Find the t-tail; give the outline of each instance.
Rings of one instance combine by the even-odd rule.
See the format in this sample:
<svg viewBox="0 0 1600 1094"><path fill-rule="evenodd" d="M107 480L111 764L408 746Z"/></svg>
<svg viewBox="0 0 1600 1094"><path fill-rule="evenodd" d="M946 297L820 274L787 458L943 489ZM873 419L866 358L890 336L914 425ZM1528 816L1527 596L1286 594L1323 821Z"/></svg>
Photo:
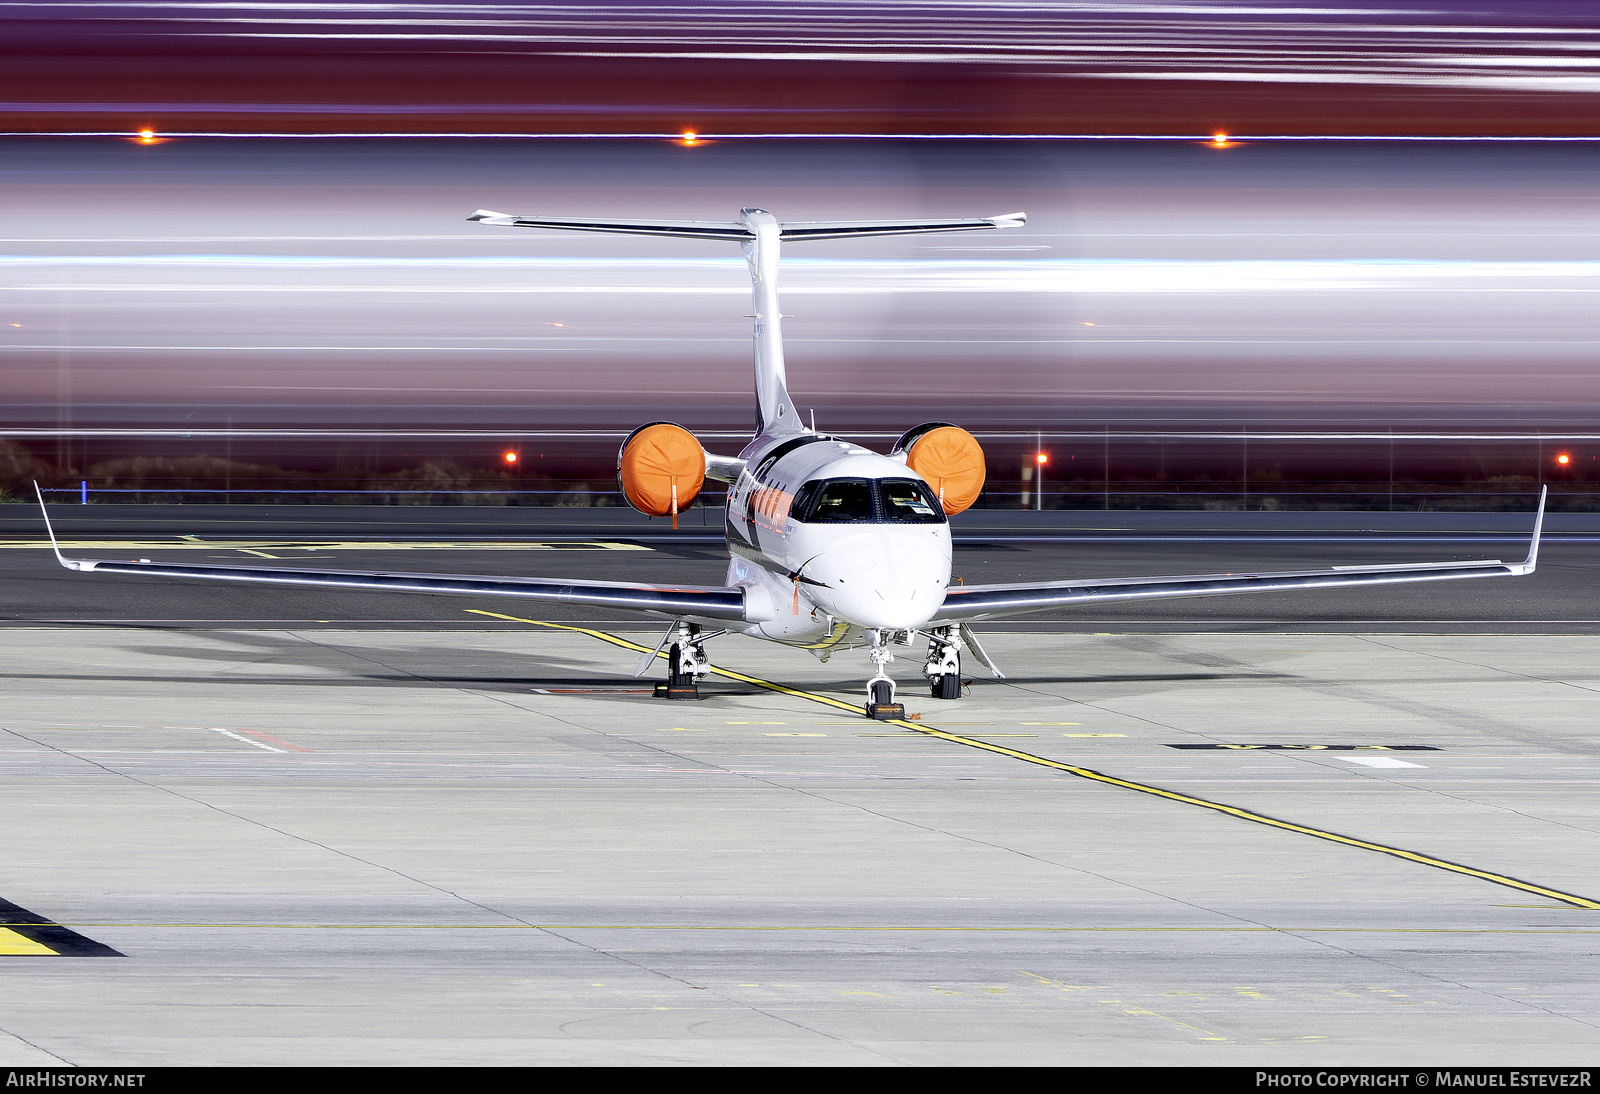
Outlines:
<svg viewBox="0 0 1600 1094"><path fill-rule="evenodd" d="M479 210L467 219L488 224L533 228L721 240L739 243L748 263L753 291L755 389L757 400L757 435L808 432L787 391L777 284L780 244L807 240L997 229L1023 226L1027 217L1021 212L986 218L841 222L781 222L764 209L745 208L737 222L656 221L522 216Z"/></svg>

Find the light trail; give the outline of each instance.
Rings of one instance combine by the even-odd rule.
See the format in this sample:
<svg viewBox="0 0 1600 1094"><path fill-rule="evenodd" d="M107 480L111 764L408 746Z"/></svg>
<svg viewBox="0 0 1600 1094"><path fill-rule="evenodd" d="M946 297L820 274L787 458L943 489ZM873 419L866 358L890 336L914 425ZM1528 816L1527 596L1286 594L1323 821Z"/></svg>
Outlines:
<svg viewBox="0 0 1600 1094"><path fill-rule="evenodd" d="M697 143L724 141L831 140L849 141L1178 142L1211 145L1215 138L1213 133L1019 133L985 132L803 131L721 132L697 131ZM355 131L321 132L163 129L158 132L159 139L366 140L497 140L580 141L639 140L683 143L682 131L517 131L499 132L457 131ZM1321 142L1520 143L1598 143L1600 135L1531 135L1497 134L1447 135L1419 134L1267 134L1229 133L1229 146L1259 142ZM36 129L0 131L1 138L112 138L138 140L139 130L51 130ZM360 107L350 107L348 114L362 114Z"/></svg>

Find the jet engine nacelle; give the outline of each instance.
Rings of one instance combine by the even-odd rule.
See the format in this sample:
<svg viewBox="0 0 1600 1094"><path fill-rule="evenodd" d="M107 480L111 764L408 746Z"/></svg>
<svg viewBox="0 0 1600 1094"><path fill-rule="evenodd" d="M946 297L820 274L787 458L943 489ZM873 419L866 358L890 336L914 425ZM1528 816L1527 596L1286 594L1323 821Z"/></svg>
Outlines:
<svg viewBox="0 0 1600 1094"><path fill-rule="evenodd" d="M630 434L619 450L618 481L622 493L632 507L653 517L673 516L675 528L677 515L690 506L703 486L707 469L707 455L701 443L686 429L673 423L657 422L640 427Z"/></svg>
<svg viewBox="0 0 1600 1094"><path fill-rule="evenodd" d="M928 482L938 496L947 514L952 516L967 510L977 499L986 481L986 466L981 446L974 436L962 428L946 423L925 423L906 432L896 443L890 456L904 456L907 466Z"/></svg>

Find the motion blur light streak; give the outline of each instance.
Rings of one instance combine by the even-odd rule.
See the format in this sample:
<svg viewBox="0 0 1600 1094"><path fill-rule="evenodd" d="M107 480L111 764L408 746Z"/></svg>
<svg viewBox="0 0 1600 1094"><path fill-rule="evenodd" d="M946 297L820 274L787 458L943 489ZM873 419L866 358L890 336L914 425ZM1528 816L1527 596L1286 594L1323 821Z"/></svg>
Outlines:
<svg viewBox="0 0 1600 1094"><path fill-rule="evenodd" d="M1600 203L1591 187L1597 150L1585 143L1517 145L1250 143L1219 157L1202 142L987 142L980 157L963 143L799 142L616 142L174 141L153 149L117 141L11 141L4 167L9 201L0 210L0 282L11 305L0 346L11 393L5 425L46 427L359 425L372 428L614 428L670 412L698 430L745 424L737 380L747 372L743 261L707 246L471 232L459 218L481 201L570 212L627 209L665 218L712 219L757 200L795 219L869 218L950 208L1029 207L1027 239L1014 245L888 239L842 243L826 257L793 256L785 274L797 399L837 430L886 428L874 401L909 397L937 421L959 409L973 428L1254 429L1321 432L1442 424L1477 433L1586 429L1600 398L1591 302L1600 290Z"/></svg>
<svg viewBox="0 0 1600 1094"><path fill-rule="evenodd" d="M257 132L245 130L169 130L153 141L138 141L157 144L179 138L280 141L359 141L363 140L426 141L664 141L688 146L682 135L668 132L607 132L526 131L508 132L444 131ZM798 130L728 134L696 134L694 147L720 140L761 141L829 141L1026 142L1191 142L1204 136L1199 133L1088 133L922 132L864 131L817 132ZM1461 134L1427 135L1353 131L1315 134L1284 133L1240 134L1219 146L1214 137L1203 139L1208 147L1229 147L1255 142L1444 143L1501 144L1544 143L1600 143L1600 135L1572 134ZM0 137L113 138L138 137L128 130L58 130L38 129L0 131Z"/></svg>
<svg viewBox="0 0 1600 1094"><path fill-rule="evenodd" d="M132 119L148 118L180 131L362 132L367 131L658 133L678 141L686 124L715 116L718 136L754 133L1177 133L1204 140L1223 123L1231 134L1256 133L1593 133L1591 94L1600 88L1600 9L1582 3L1478 3L1443 7L1428 0L1351 0L1335 5L958 2L635 4L615 1L581 5L158 3L0 4L0 113L18 121L10 129L125 130ZM75 117L77 125L51 127L50 117Z"/></svg>

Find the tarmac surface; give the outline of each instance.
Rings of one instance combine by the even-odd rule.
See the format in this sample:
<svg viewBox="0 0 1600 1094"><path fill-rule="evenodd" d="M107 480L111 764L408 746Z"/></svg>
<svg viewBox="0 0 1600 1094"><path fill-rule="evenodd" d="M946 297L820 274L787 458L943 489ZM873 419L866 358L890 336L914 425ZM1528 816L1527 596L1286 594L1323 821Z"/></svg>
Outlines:
<svg viewBox="0 0 1600 1094"><path fill-rule="evenodd" d="M855 713L868 663L858 652L820 663L801 652L730 636L710 646L720 671L695 702L659 702L632 673L645 634L563 621L533 605L450 598L368 598L411 615L340 623L346 604L327 596L319 625L291 621L311 605L233 589L221 598L56 570L35 547L0 550L12 603L3 648L0 825L8 843L0 925L0 1063L9 1065L310 1064L1082 1064L1299 1065L1593 1064L1600 1041L1600 742L1595 731L1600 657L1585 535L1554 540L1537 576L1445 586L1458 601L1402 630L1395 597L1272 622L1268 614L1127 622L985 632L1007 680L976 677L962 701L927 699L912 650L893 665L913 721L876 724ZM1220 551L1372 553L1371 536L1276 545L1203 527L1187 542L1171 529L1137 540L1006 541L968 553L1010 574L1067 561L1175 562ZM639 550L517 551L515 559L603 577L647 559L669 580L714 580L715 544ZM362 566L403 553L411 569L504 565L507 555L471 548L330 549L313 564ZM1521 556L1516 535L1478 527L1377 547ZM135 612L177 602L192 622L136 622ZM1467 623L1446 619L1477 595L1492 598ZM1193 602L1243 611L1245 597Z"/></svg>

